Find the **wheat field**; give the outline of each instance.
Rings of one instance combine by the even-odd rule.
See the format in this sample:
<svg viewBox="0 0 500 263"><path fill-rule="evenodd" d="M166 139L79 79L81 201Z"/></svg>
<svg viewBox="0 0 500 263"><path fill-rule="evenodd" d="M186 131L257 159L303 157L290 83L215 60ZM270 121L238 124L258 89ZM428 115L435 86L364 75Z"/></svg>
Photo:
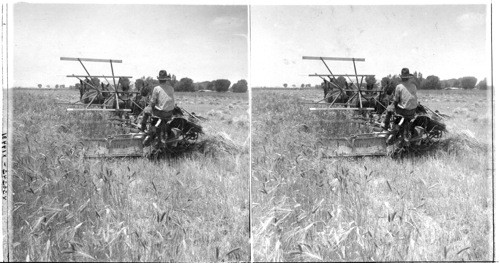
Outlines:
<svg viewBox="0 0 500 263"><path fill-rule="evenodd" d="M386 157L340 158L325 159L320 157L316 147L321 121L325 119L341 119L350 118L343 113L311 113L301 102L321 99L322 90L271 91L259 90L252 93L252 217L253 255L256 261L431 261L460 260L493 260L492 216L491 109L491 101L485 92L476 91L448 93L419 91L421 103L450 116L446 121L449 131L438 146L422 155L411 158L393 159ZM337 127L330 136L349 136L353 131L344 127Z"/></svg>
<svg viewBox="0 0 500 263"><path fill-rule="evenodd" d="M142 158L87 159L83 157L81 139L88 137L103 137L128 132L125 128L109 124L110 115L92 112L65 112L66 105L55 104L55 100L73 100L77 91L15 89L13 99L13 151L14 225L13 256L16 261L201 261L403 261L493 260L492 215L491 99L482 91L418 91L421 103L447 116L446 123L449 131L436 147L425 153L411 158L395 159L387 157L339 158L325 159L318 155L317 143L325 134L323 120L351 118L343 113L312 113L300 102L321 99L321 90L252 90L252 122L250 127L247 94L219 94L175 93L179 106L209 119L203 125L206 133L193 150L173 158L156 160ZM329 127L338 137L358 132L350 127Z"/></svg>
<svg viewBox="0 0 500 263"><path fill-rule="evenodd" d="M249 162L249 132L248 99L247 94L203 95L188 93L176 93L177 105L209 119L203 124L206 134L199 139L199 147L174 158L155 160L144 158L89 159L83 157L81 139L89 137L103 137L128 132L123 128L108 124L111 114L92 112L66 112L67 105L56 104L56 100L62 101L77 100L78 90L54 90L14 89L13 94L12 109L14 118L12 122L13 142L13 218L14 222L13 259L17 261L187 261L191 262L208 261L250 261L248 190Z"/></svg>

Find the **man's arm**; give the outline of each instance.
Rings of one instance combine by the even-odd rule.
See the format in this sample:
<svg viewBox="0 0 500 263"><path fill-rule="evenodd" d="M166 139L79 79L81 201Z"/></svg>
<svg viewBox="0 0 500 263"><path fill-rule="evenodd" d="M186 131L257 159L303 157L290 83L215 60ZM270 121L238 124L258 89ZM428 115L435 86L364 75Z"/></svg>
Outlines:
<svg viewBox="0 0 500 263"><path fill-rule="evenodd" d="M159 94L156 90L157 89L153 89L151 96L150 103L151 108L155 108L154 107L157 103L158 98Z"/></svg>
<svg viewBox="0 0 500 263"><path fill-rule="evenodd" d="M401 98L401 90L398 85L398 87L397 85L394 92L393 103L395 107L399 102Z"/></svg>

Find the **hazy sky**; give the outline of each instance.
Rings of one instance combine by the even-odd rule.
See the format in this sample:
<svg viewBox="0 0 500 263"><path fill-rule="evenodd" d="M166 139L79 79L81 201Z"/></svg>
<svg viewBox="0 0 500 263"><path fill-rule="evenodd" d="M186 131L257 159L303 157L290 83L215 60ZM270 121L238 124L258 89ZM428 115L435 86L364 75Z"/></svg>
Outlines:
<svg viewBox="0 0 500 263"><path fill-rule="evenodd" d="M123 63L114 65L115 75L128 75L138 78L144 76L157 77L159 69L165 69L179 78L188 77L196 82L221 78L229 79L233 83L240 79L248 79L248 6L220 6L129 5L67 4L31 4L19 3L14 5L13 20L13 46L14 86L35 86L39 83L45 85L64 84L69 85L78 81L64 76L72 74L86 74L79 62L60 61L60 57L77 57L115 59L122 59ZM88 62L84 63L91 74L111 75L110 63L98 63Z"/></svg>
<svg viewBox="0 0 500 263"><path fill-rule="evenodd" d="M302 60L302 56L358 57L367 59L357 64L358 73L375 74L378 80L389 74L399 74L402 67L408 67L411 72L420 71L424 76L435 75L442 79L457 78L471 75L481 79L490 76L490 27L489 5L461 5L375 6L364 5L348 6L259 6L251 5L251 66L252 86L281 86L285 83L298 85L305 83L317 84L322 81L317 77L306 77L309 73L329 73L321 61ZM352 62L326 61L333 72L341 74L354 74Z"/></svg>

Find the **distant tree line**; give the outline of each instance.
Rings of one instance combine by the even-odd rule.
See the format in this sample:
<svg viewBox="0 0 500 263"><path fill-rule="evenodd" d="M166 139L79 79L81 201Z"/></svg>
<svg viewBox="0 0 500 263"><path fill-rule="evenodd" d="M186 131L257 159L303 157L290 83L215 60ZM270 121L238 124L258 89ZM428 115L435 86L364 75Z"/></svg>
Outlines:
<svg viewBox="0 0 500 263"><path fill-rule="evenodd" d="M179 80L175 79L177 78L173 74L170 83L174 88L175 91L182 92L195 92L201 90L207 90L219 92L225 92L230 91L238 93L243 93L247 92L248 88L247 81L243 79L239 81L231 86L231 82L226 79L219 79L211 81L205 81L196 83L190 78L186 77ZM157 79L150 77L143 77L140 79L144 84L146 86L153 87L159 85L159 83Z"/></svg>
<svg viewBox="0 0 500 263"><path fill-rule="evenodd" d="M53 87L55 87L55 89L64 89L66 88L65 84L60 84L62 85L57 84ZM43 85L41 84L37 84L37 85L38 88L42 88ZM46 85L46 88L51 88L51 86L50 85ZM71 89L71 86L70 87Z"/></svg>
<svg viewBox="0 0 500 263"><path fill-rule="evenodd" d="M311 84L307 83L309 84L304 84L303 82L300 86L300 88L311 88ZM288 86L287 82L286 84L285 82L283 85L284 88L287 88ZM294 84L292 84L292 88L296 88L297 86Z"/></svg>
<svg viewBox="0 0 500 263"><path fill-rule="evenodd" d="M485 78L478 82L477 78L469 76L456 79L441 80L438 76L430 75L423 79L423 73L415 71L410 81L414 83L417 87L417 89L426 90L437 90L453 88L464 89L474 89L485 90L491 88L487 84L487 79ZM402 82L399 75L388 75L382 78L380 82L380 87L388 87L389 91L394 90L396 86ZM328 81L344 87L352 87L357 80L351 77L348 83L346 78L342 76L335 78L330 78ZM366 76L366 77L360 87L370 90L379 88L375 76ZM323 85L315 85L314 88L323 88ZM288 84L284 82L283 87L287 88ZM302 84L301 87L305 87Z"/></svg>
<svg viewBox="0 0 500 263"><path fill-rule="evenodd" d="M242 79L235 83L231 87L231 82L226 79L219 79L211 81L207 81L196 83L194 83L192 79L187 77L177 80L176 76L172 74L171 78L170 83L174 88L175 91L182 92L195 92L201 90L207 90L219 92L224 92L231 91L237 93L243 93L247 92L248 88L248 84L246 80ZM149 76L147 77L143 76L135 81L135 85L137 89L141 89L147 87L149 90L156 86L159 85L159 81L155 78ZM81 85L80 83L76 83L74 87L79 89ZM38 85L41 87L41 84Z"/></svg>
<svg viewBox="0 0 500 263"><path fill-rule="evenodd" d="M428 90L438 90L450 88L471 89L477 88L478 89L483 90L488 89L486 77L478 83L476 77L468 76L457 79L440 80L438 76L433 75L429 75L424 79L421 72L414 72L414 76L411 80L417 87L417 89ZM381 85L384 86L389 85L389 87L394 88L402 81L398 75L389 75L381 79Z"/></svg>
<svg viewBox="0 0 500 263"><path fill-rule="evenodd" d="M468 77L464 77L457 79L451 79L442 81L442 84L444 88L454 87L458 88L467 89L471 89L476 88L481 90L485 90L488 89L487 83L487 79L485 78L482 80L478 82L477 78L470 76L466 76Z"/></svg>

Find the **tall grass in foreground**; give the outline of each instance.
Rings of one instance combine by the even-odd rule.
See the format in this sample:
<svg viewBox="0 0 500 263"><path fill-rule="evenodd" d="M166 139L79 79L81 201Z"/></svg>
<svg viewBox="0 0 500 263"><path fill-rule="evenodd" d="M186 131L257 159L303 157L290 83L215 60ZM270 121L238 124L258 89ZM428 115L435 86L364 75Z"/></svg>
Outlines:
<svg viewBox="0 0 500 263"><path fill-rule="evenodd" d="M314 144L324 135L317 123L328 116L318 116L308 111L306 106L299 105L299 99L279 92L254 92L252 103L252 213L253 254L256 261L390 261L413 260L492 260L492 238L491 229L492 205L491 164L490 147L459 131L453 131L444 138L442 144L422 156L398 160L382 157L320 159ZM344 125L330 128L332 137L348 135L351 130ZM329 116L340 120L346 116Z"/></svg>
<svg viewBox="0 0 500 263"><path fill-rule="evenodd" d="M206 261L249 260L250 250L248 241L249 233L248 210L248 146L232 143L230 147L209 134L202 138L201 151L195 151L174 159L154 161L141 158L83 159L80 139L84 137L103 137L124 132L121 128L106 126L108 116L101 113L66 113L64 107L55 105L51 98L35 91L27 92L15 90L13 102L13 141L14 235L14 260L20 261ZM244 138L247 132L243 129L233 128L233 136L238 133Z"/></svg>

